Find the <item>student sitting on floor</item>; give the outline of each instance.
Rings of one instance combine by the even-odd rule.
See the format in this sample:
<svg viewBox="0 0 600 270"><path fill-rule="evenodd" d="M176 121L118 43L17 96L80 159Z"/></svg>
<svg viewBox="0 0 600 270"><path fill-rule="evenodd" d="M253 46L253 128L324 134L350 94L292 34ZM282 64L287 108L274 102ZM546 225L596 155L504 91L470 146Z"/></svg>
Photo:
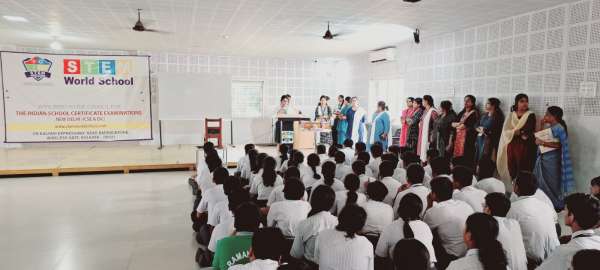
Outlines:
<svg viewBox="0 0 600 270"><path fill-rule="evenodd" d="M556 213L554 208L536 198L534 195L538 188L537 181L534 175L530 172L520 171L513 183L514 193L518 194L518 199L513 202L507 216L518 221L522 230L524 243L528 262L528 268L534 267L540 264L559 244L559 242L554 223Z"/></svg>
<svg viewBox="0 0 600 270"><path fill-rule="evenodd" d="M355 161L358 159L358 155L361 153L367 153L367 147L365 143L363 142L356 142L354 146L354 148L355 152L353 157L351 159L350 165Z"/></svg>
<svg viewBox="0 0 600 270"><path fill-rule="evenodd" d="M393 254L393 258L394 265L396 270L431 270L430 256L434 253L430 253L423 243L418 240L409 238L405 238L397 242L394 248Z"/></svg>
<svg viewBox="0 0 600 270"><path fill-rule="evenodd" d="M260 207L263 207L267 205L268 198L275 187L283 185L283 178L277 174L275 169L276 165L276 160L271 157L266 157L262 163L262 173L255 176L253 180L255 184L250 188L250 194L258 196L256 198L257 205Z"/></svg>
<svg viewBox="0 0 600 270"><path fill-rule="evenodd" d="M389 204L387 205L393 206L393 202L396 196L402 185L402 184L392 177L394 172L395 166L394 162L388 161L384 161L380 164L379 171L380 173L379 178L379 182L383 183L387 190L387 194L383 200L383 202Z"/></svg>
<svg viewBox="0 0 600 270"><path fill-rule="evenodd" d="M288 238L293 238L294 236L296 227L298 223L306 218L311 208L310 204L302 199L305 192L304 186L300 180L296 178L291 178L286 180L283 191L286 200L273 203L269 209L267 217L267 225L271 227L275 226L281 229L283 234Z"/></svg>
<svg viewBox="0 0 600 270"><path fill-rule="evenodd" d="M335 171L336 167L334 163L330 162L325 162L322 167L322 178L312 184L311 190L317 189L316 188L321 185L325 185L331 188L336 192L345 190L344 184L339 180L335 178ZM309 196L309 200L312 200L312 196Z"/></svg>
<svg viewBox="0 0 600 270"><path fill-rule="evenodd" d="M443 157L437 157L439 158L434 158L430 163L432 170L432 177L434 178L441 177L445 177L451 181L452 181L450 164L449 160Z"/></svg>
<svg viewBox="0 0 600 270"><path fill-rule="evenodd" d="M289 159L289 149L287 145L285 144L280 144L278 147L278 155L276 158L277 165L276 166L276 170L282 173L286 171L282 169L284 162L286 165ZM286 168L287 170L287 165Z"/></svg>
<svg viewBox="0 0 600 270"><path fill-rule="evenodd" d="M229 268L231 270L274 270L278 269L284 251L285 241L281 232L278 228L261 228L252 237L252 243L249 256L250 262L246 264L241 264L235 265Z"/></svg>
<svg viewBox="0 0 600 270"><path fill-rule="evenodd" d="M378 177L368 165L370 162L370 158L371 160L370 154L367 152L361 152L357 154L357 158L356 161L362 161L365 165L364 174L369 177L373 178Z"/></svg>
<svg viewBox="0 0 600 270"><path fill-rule="evenodd" d="M522 232L519 224L516 220L508 218L506 216L511 207L511 203L504 193L488 193L485 198L485 202L484 213L485 213L494 217L498 223L499 231L497 239L502 245L507 257L508 265L511 270L527 270L527 258L522 236Z"/></svg>
<svg viewBox="0 0 600 270"><path fill-rule="evenodd" d="M446 177L436 177L431 182L431 192L428 198L428 208L425 213L423 221L428 224L431 229L437 237L441 246L433 245L436 249L436 257L438 261L438 269L444 269L449 263L449 262L465 255L467 248L463 240L463 234L466 220L474 211L468 204L462 201L452 199L452 190L453 192L452 182Z"/></svg>
<svg viewBox="0 0 600 270"><path fill-rule="evenodd" d="M243 264L249 262L249 258L252 239L253 234L258 230L260 222L260 216L258 207L252 203L242 203L234 212L234 219L235 235L224 238L218 241L212 264L212 267L216 270L226 270L230 267L237 264Z"/></svg>
<svg viewBox="0 0 600 270"><path fill-rule="evenodd" d="M347 139L344 141L343 148L339 150L345 154L345 161L344 163L348 166L350 166L354 157L355 153L355 149L354 151L353 146L354 142L351 139Z"/></svg>
<svg viewBox="0 0 600 270"><path fill-rule="evenodd" d="M381 157L383 154L383 150L381 145L376 143L372 145L370 150L372 158L368 164L368 167L372 170L373 174L373 177L377 177L379 174L379 166L381 162Z"/></svg>
<svg viewBox="0 0 600 270"><path fill-rule="evenodd" d="M303 153L299 151L295 150L292 155L292 159L288 165L289 166L293 166L297 167L300 173L300 178L303 183L311 183L315 181L314 178L314 173L312 169L308 166L305 163L305 158Z"/></svg>
<svg viewBox="0 0 600 270"><path fill-rule="evenodd" d="M472 181L473 174L470 168L463 166L456 166L453 170L453 185L455 189L453 195L453 199L460 200L468 203L475 212L483 212L483 205L485 201L485 197L487 194L485 191L478 189L471 185Z"/></svg>
<svg viewBox="0 0 600 270"><path fill-rule="evenodd" d="M220 223L224 220L229 219L233 217L232 211L230 211L229 207L229 203L228 199L230 194L234 191L241 188L241 180L236 176L230 176L224 181L223 186L224 193L227 197L227 199L218 202L214 205L213 210L213 214L209 215L207 223L213 227L217 226Z"/></svg>
<svg viewBox="0 0 600 270"><path fill-rule="evenodd" d="M364 193L366 192L366 187L368 183L375 181L375 178L371 177L366 174L365 169L367 168L366 163L359 159L359 160L355 161L352 165L353 174L358 177L358 178L360 182L358 190L359 192Z"/></svg>
<svg viewBox="0 0 600 270"><path fill-rule="evenodd" d="M367 198L365 194L358 192L360 183L359 177L354 174L348 174L344 180L344 186L346 190L344 191L337 191L335 194L335 213L339 214L345 205L352 204L356 204L362 206L366 202Z"/></svg>
<svg viewBox="0 0 600 270"><path fill-rule="evenodd" d="M329 212L334 203L335 197L334 191L329 187L325 185L320 185L311 193L311 206L312 208L308 214L308 217L297 225L293 244L290 252L291 256L297 259L306 259L312 263L316 263L314 256L316 238L321 231L334 228L338 225L338 219Z"/></svg>
<svg viewBox="0 0 600 270"><path fill-rule="evenodd" d="M321 162L321 165L325 160L329 159L329 157L327 153L327 149L325 145L323 144L318 144L316 148L316 154L318 155Z"/></svg>
<svg viewBox="0 0 600 270"><path fill-rule="evenodd" d="M572 270L596 270L598 266L597 261L600 256L600 250L594 249L583 249L585 250L580 250L573 256L572 263Z"/></svg>
<svg viewBox="0 0 600 270"><path fill-rule="evenodd" d="M508 263L501 244L497 239L498 233L498 222L492 217L482 213L475 213L468 217L466 221L466 228L464 234L464 240L468 249L465 257L456 260L450 263L448 270L462 270L466 269L481 270L496 270L507 269Z"/></svg>
<svg viewBox="0 0 600 270"><path fill-rule="evenodd" d="M370 241L363 236L357 234L364 226L367 216L365 210L359 206L355 205L346 205L338 217L339 223L334 229L325 230L319 233L316 240L315 257L320 270L374 270L374 255L373 246Z"/></svg>
<svg viewBox="0 0 600 270"><path fill-rule="evenodd" d="M327 154L327 159L322 159L321 162L322 164L327 161L331 161L335 163L335 155L338 151L338 149L337 145L333 144L329 146Z"/></svg>
<svg viewBox="0 0 600 270"><path fill-rule="evenodd" d="M384 228L393 222L394 218L393 210L391 206L383 201L389 191L381 181L374 181L376 182L369 183L367 189L367 201L361 205L367 213L367 219L362 231L366 235L373 236L377 238Z"/></svg>
<svg viewBox="0 0 600 270"><path fill-rule="evenodd" d="M295 167L289 167L286 171L283 178L283 184L284 185L275 187L270 194L267 203L267 208L271 206L273 203L285 200L285 196L283 191L285 187L287 180L288 179L293 178L300 179L300 174L299 170ZM306 191L305 190L302 200L307 201L308 199L308 195Z"/></svg>
<svg viewBox="0 0 600 270"><path fill-rule="evenodd" d="M499 193L505 194L506 192L504 183L500 180L492 176L496 169L495 162L488 158L482 158L479 162L478 171L478 175L479 179L475 186L477 188L484 191L489 194L490 193L498 192Z"/></svg>
<svg viewBox="0 0 600 270"><path fill-rule="evenodd" d="M212 228L207 225L207 220L211 218L211 215L214 215L214 207L218 202L227 200L227 197L224 192L223 185L224 181L229 177L229 173L227 169L221 167L215 170L213 180L215 187L203 192L203 196L198 206L197 211L197 215L198 221L200 225L200 229L197 235L197 239L200 244L207 245L209 240Z"/></svg>
<svg viewBox="0 0 600 270"><path fill-rule="evenodd" d="M549 269L567 269L571 264L572 257L577 251L585 249L591 249L600 250L600 236L594 234L594 228L599 224L600 218L600 202L592 196L581 193L574 193L565 198L565 203L566 207L565 224L570 227L573 232L571 236L571 240L566 244L561 245L555 249L549 257L542 263L538 269L544 270Z"/></svg>
<svg viewBox="0 0 600 270"><path fill-rule="evenodd" d="M433 159L439 157L439 151L436 149L428 149L426 153L427 155L426 160L423 165L423 168L425 172L425 175L429 177L430 179L432 176L432 171L431 166L430 164Z"/></svg>
<svg viewBox="0 0 600 270"><path fill-rule="evenodd" d="M346 156L345 152L339 151L335 153L335 161L336 165L335 176L336 179L344 179L346 175L353 173L351 167L345 164Z"/></svg>
<svg viewBox="0 0 600 270"><path fill-rule="evenodd" d="M259 153L256 157L254 164L252 166L252 171L249 182L249 187L251 198L252 196L255 200L256 199L257 193L257 189L258 183L257 179L263 174L263 165L264 159L268 157L269 156L265 153Z"/></svg>
<svg viewBox="0 0 600 270"><path fill-rule="evenodd" d="M427 203L427 197L430 193L430 189L426 187L422 184L424 176L424 171L420 164L413 163L408 166L407 171L407 188L397 194L394 200L394 204L393 208L397 219L398 208L401 200L405 195L410 194L415 194L421 199L423 207L421 207L422 210L420 214L421 218L424 214L426 209Z"/></svg>
<svg viewBox="0 0 600 270"><path fill-rule="evenodd" d="M202 173L198 175L196 179L198 186L198 190L196 191L196 195L193 206L193 210L191 214L191 218L193 225L193 230L197 232L200 228L203 223L198 220L197 209L199 205L202 198L202 192L206 191L210 189L215 186L213 179L213 172L218 168L220 168L222 163L216 152L206 157L205 161L207 165L208 170L203 170Z"/></svg>
<svg viewBox="0 0 600 270"><path fill-rule="evenodd" d="M406 169L397 167L398 163L398 160L394 154L389 153L385 153L381 158L382 159L382 163L387 161L388 162L392 163L393 167L393 173L391 177L401 184L405 184L406 182ZM380 173L381 175L381 170Z"/></svg>
<svg viewBox="0 0 600 270"><path fill-rule="evenodd" d="M232 191L228 196L228 208L231 214L230 218L227 218L221 221L214 229L209 242L208 248L213 254L216 250L216 246L218 241L233 234L235 230L234 224L235 216L235 209L240 205L247 202L250 202L249 194L246 190L239 188Z"/></svg>
<svg viewBox="0 0 600 270"><path fill-rule="evenodd" d="M250 166L251 162L249 156L249 151L255 149L255 145L253 144L246 144L244 147L245 155L239 159L237 165L236 174L239 174L240 177L244 179L249 179L251 172L251 168Z"/></svg>
<svg viewBox="0 0 600 270"><path fill-rule="evenodd" d="M308 155L307 160L307 164L311 171L310 170L311 173L307 175L302 179L305 186L305 187L309 187L323 178L321 174L321 164L320 160L319 155L318 155L314 153Z"/></svg>

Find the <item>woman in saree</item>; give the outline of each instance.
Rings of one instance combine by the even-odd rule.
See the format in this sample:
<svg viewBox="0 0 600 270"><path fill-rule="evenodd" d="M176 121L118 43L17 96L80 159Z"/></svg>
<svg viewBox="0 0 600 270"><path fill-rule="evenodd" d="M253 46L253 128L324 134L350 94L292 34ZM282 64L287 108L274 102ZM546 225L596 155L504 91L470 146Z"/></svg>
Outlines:
<svg viewBox="0 0 600 270"><path fill-rule="evenodd" d="M452 157L453 137L453 129L451 125L453 122L457 121L457 116L455 112L452 108L452 103L446 100L441 102L440 107L440 116L435 120L433 125L432 140L432 144L435 149L437 149L441 157Z"/></svg>
<svg viewBox="0 0 600 270"><path fill-rule="evenodd" d="M409 124L407 123L407 119L411 118L413 113L414 113L414 109L413 105L414 99L413 97L409 97L406 101L407 108L402 111L401 116L401 124L402 124L400 137L399 142L399 146L402 147L406 146L407 136L409 128Z"/></svg>
<svg viewBox="0 0 600 270"><path fill-rule="evenodd" d="M425 95L423 98L423 102L424 110L423 115L419 124L419 135L417 147L417 153L420 157L422 162L427 160L427 152L430 148L431 136L433 123L438 118L438 113L435 108L434 103L433 97L429 95Z"/></svg>
<svg viewBox="0 0 600 270"><path fill-rule="evenodd" d="M346 112L347 121L348 125L346 134L346 138L350 138L354 143L367 141L364 134L365 128L366 116L366 112L363 108L359 106L359 103L357 97L351 97L351 104L350 108Z"/></svg>
<svg viewBox="0 0 600 270"><path fill-rule="evenodd" d="M492 157L496 153L502 130L502 126L504 122L504 115L500 107L500 100L496 98L489 98L485 106L486 113L482 115L476 130L477 132L476 158L477 164L483 158L487 158L493 160Z"/></svg>
<svg viewBox="0 0 600 270"><path fill-rule="evenodd" d="M372 119L371 129L368 142L368 149L373 144L377 142L381 143L384 149L388 149L388 134L390 130L390 118L385 101L379 101L377 105L377 111L373 114Z"/></svg>
<svg viewBox="0 0 600 270"><path fill-rule="evenodd" d="M537 178L539 187L551 200L555 209L560 210L564 209L564 198L575 189L572 164L570 157L568 138L567 126L563 118L563 111L560 107L552 106L548 108L542 121L542 126L550 129L551 134L555 140L551 141L536 139L535 143L546 150L539 149L534 171Z"/></svg>
<svg viewBox="0 0 600 270"><path fill-rule="evenodd" d="M464 108L458 115L458 122L452 123L452 127L456 129L453 148L453 157L463 157L469 164L473 165L475 161L475 142L477 135L476 127L478 122L479 114L475 106L476 102L476 98L470 94L464 97Z"/></svg>
<svg viewBox="0 0 600 270"><path fill-rule="evenodd" d="M505 121L503 127L498 148L497 161L496 159L498 173L501 179L504 183L507 191L512 190L512 179L514 179L519 171L532 171L535 162L536 152L534 133L536 125L536 118L534 113L528 109L528 96L525 94L518 94L515 98L515 102L511 109L511 113Z"/></svg>
<svg viewBox="0 0 600 270"><path fill-rule="evenodd" d="M406 146L409 149L407 150L417 154L417 147L419 136L419 124L422 117L424 111L423 102L421 98L416 98L413 102L413 109L414 111L411 117L406 120L409 127L408 128Z"/></svg>
<svg viewBox="0 0 600 270"><path fill-rule="evenodd" d="M337 127L337 143L341 145L343 145L344 141L346 140L347 136L346 137L348 127L347 114L347 113L351 106L349 104L351 99L350 97L346 97L341 107L341 110L336 114L336 118L339 119Z"/></svg>

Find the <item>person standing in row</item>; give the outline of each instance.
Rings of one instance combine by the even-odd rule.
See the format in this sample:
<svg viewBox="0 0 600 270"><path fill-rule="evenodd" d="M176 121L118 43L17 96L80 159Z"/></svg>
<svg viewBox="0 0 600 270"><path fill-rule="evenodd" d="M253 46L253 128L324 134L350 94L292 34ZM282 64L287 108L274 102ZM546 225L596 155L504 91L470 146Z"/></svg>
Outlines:
<svg viewBox="0 0 600 270"><path fill-rule="evenodd" d="M500 139L500 135L502 131L502 126L504 122L504 115L500 107L500 100L496 98L489 98L485 106L486 112L482 116L479 122L479 125L476 130L478 134L477 135L476 159L477 163L483 158L491 159L493 155L497 150L498 144Z"/></svg>
<svg viewBox="0 0 600 270"><path fill-rule="evenodd" d="M438 117L438 113L435 108L434 103L433 97L429 95L425 95L423 98L424 113L419 124L419 135L417 147L417 153L420 157L422 162L427 160L427 151L429 148L431 140L432 126L434 122Z"/></svg>
<svg viewBox="0 0 600 270"><path fill-rule="evenodd" d="M406 120L409 127L408 129L407 136L406 147L414 153L416 153L419 136L419 124L421 119L424 112L423 101L420 97L413 100L413 108L414 112L412 113L411 117Z"/></svg>
<svg viewBox="0 0 600 270"><path fill-rule="evenodd" d="M326 103L329 101L329 97L324 95L323 94L320 98L319 104L317 106L315 110L315 121L320 122L329 122L331 118L332 114L332 112L331 107Z"/></svg>
<svg viewBox="0 0 600 270"><path fill-rule="evenodd" d="M413 97L409 97L406 101L407 108L402 111L401 118L401 122L402 124L400 137L399 142L400 147L402 147L406 146L407 137L409 128L409 124L408 124L407 120L413 116L411 115L415 112L413 105L414 99Z"/></svg>
<svg viewBox="0 0 600 270"><path fill-rule="evenodd" d="M348 125L346 137L350 139L355 143L360 142L364 142L366 139L364 135L365 128L364 124L366 119L366 112L363 108L359 106L359 102L357 97L351 97L351 107L347 111L346 116Z"/></svg>
<svg viewBox="0 0 600 270"><path fill-rule="evenodd" d="M552 134L552 136L559 140L556 142L549 142L536 139L535 143L541 147L549 148L548 151L539 151L534 169L534 173L538 180L539 188L543 190L551 200L555 209L564 209L564 197L575 189L575 184L573 176L573 170L569 150L567 126L563 118L563 111L560 107L554 106L550 106L547 110L542 122L542 126L547 126Z"/></svg>
<svg viewBox="0 0 600 270"><path fill-rule="evenodd" d="M459 121L452 123L452 127L456 129L456 135L454 141L454 157L464 157L469 164L473 164L475 160L475 142L477 135L476 127L479 118L479 114L475 106L476 102L476 98L470 94L464 97L464 107L458 116Z"/></svg>
<svg viewBox="0 0 600 270"><path fill-rule="evenodd" d="M337 143L342 145L347 138L348 122L347 117L348 109L349 111L351 107L350 105L351 97L346 97L343 102L343 103L339 112L337 113L336 118L339 119L337 127Z"/></svg>
<svg viewBox="0 0 600 270"><path fill-rule="evenodd" d="M437 149L441 157L447 157L452 155L453 137L453 129L451 124L456 121L457 117L456 113L452 108L452 103L446 100L441 102L440 106L441 110L441 115L434 121L432 135L432 143L435 149Z"/></svg>
<svg viewBox="0 0 600 270"><path fill-rule="evenodd" d="M331 128L332 130L332 144L334 144L337 142L338 134L337 128L339 123L340 119L337 117L342 108L344 104L344 96L342 95L338 95L337 99L338 103L334 109L332 117L334 118L333 124Z"/></svg>
<svg viewBox="0 0 600 270"><path fill-rule="evenodd" d="M536 118L534 113L529 110L529 100L527 94L518 94L515 98L515 102L511 109L511 113L509 117L505 122L503 126L498 148L497 161L497 168L501 179L505 184L507 190L512 190L512 181L520 171L532 171L535 163L536 149L534 134L536 123Z"/></svg>
<svg viewBox="0 0 600 270"><path fill-rule="evenodd" d="M368 141L368 149L373 144L377 142L381 143L384 149L387 149L388 145L388 134L390 130L390 117L385 101L379 101L377 105L377 111L373 114L372 118L372 122L371 129Z"/></svg>

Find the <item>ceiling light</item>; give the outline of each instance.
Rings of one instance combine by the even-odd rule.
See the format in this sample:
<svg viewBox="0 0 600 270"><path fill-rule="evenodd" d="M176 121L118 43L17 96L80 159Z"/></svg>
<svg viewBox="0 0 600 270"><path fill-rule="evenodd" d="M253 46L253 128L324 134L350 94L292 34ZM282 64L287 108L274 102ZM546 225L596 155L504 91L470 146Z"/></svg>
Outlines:
<svg viewBox="0 0 600 270"><path fill-rule="evenodd" d="M29 21L25 18L20 16L13 16L5 15L3 16L2 16L5 20L13 22L27 22Z"/></svg>
<svg viewBox="0 0 600 270"><path fill-rule="evenodd" d="M54 41L49 44L49 45L51 49L56 50L62 50L63 48L62 44L61 43L57 41Z"/></svg>

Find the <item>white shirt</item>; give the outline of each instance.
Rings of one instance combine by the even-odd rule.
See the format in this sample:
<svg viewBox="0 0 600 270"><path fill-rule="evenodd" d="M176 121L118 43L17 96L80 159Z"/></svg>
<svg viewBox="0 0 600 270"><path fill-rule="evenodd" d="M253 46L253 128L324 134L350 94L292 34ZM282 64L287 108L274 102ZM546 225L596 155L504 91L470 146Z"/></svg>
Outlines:
<svg viewBox="0 0 600 270"><path fill-rule="evenodd" d="M283 190L284 189L284 185L279 185L281 186L274 187L270 194L268 198L267 205L267 206L271 206L273 203L286 200L285 197ZM304 193L303 200L307 202L308 196L306 190Z"/></svg>
<svg viewBox="0 0 600 270"><path fill-rule="evenodd" d="M329 154L319 154L320 162L322 164L329 160L331 158L327 155Z"/></svg>
<svg viewBox="0 0 600 270"><path fill-rule="evenodd" d="M235 231L234 222L234 218L230 218L222 221L217 225L214 228L209 241L208 249L213 252L216 252L217 242L220 240L224 238L232 235Z"/></svg>
<svg viewBox="0 0 600 270"><path fill-rule="evenodd" d="M296 231L294 241L290 251L291 256L300 259L305 258L310 261L315 262L314 254L316 238L321 231L335 228L338 224L338 219L329 212L325 211L322 211L300 222L296 228Z"/></svg>
<svg viewBox="0 0 600 270"><path fill-rule="evenodd" d="M304 184L306 182L304 181L310 182L311 180L309 179L313 178L314 173L310 167L303 163L299 163L297 167L300 173L300 177ZM317 170L318 173L321 171Z"/></svg>
<svg viewBox="0 0 600 270"><path fill-rule="evenodd" d="M279 202L273 203L270 207L267 217L267 224L270 228L275 226L280 228L284 236L291 237L295 236L295 229L298 223L306 218L311 208L310 204L308 202L301 200L285 200Z"/></svg>
<svg viewBox="0 0 600 270"><path fill-rule="evenodd" d="M519 224L516 220L508 218L494 216L498 223L499 227L499 231L497 239L502 245L508 261L508 265L511 270L527 270L527 261L525 247L524 247L521 229Z"/></svg>
<svg viewBox="0 0 600 270"><path fill-rule="evenodd" d="M347 199L347 192L349 191L339 191L335 193L336 197L334 208L336 211L338 215L345 206ZM362 193L357 192L357 199L356 204L360 206L362 206L367 200L366 195Z"/></svg>
<svg viewBox="0 0 600 270"><path fill-rule="evenodd" d="M200 213L208 212L210 216L214 206L219 202L227 200L227 196L224 194L223 185L216 185L216 186L203 192L202 198L197 208L197 212Z"/></svg>
<svg viewBox="0 0 600 270"><path fill-rule="evenodd" d="M451 199L445 201L433 204L433 206L425 212L424 222L428 224L433 232L436 228L442 244L448 254L459 257L463 256L467 249L463 239L463 235L466 224L465 224L467 217L474 213L473 209L466 203L462 201Z"/></svg>
<svg viewBox="0 0 600 270"><path fill-rule="evenodd" d="M362 174L358 176L359 178L359 187L358 192L362 193L366 193L366 188L368 184L368 183L376 181L376 179L365 174Z"/></svg>
<svg viewBox="0 0 600 270"><path fill-rule="evenodd" d="M277 270L279 266L279 262L273 260L267 259L266 260L260 259L256 259L246 264L242 264L234 265L228 268L230 270Z"/></svg>
<svg viewBox="0 0 600 270"><path fill-rule="evenodd" d="M383 202L388 204L388 205L392 206L395 198L402 184L395 179L391 177L385 177L380 180L386 187L388 191L388 192L385 198L384 198Z"/></svg>
<svg viewBox="0 0 600 270"><path fill-rule="evenodd" d="M365 174L370 177L377 177L377 176L370 167L366 166L365 167Z"/></svg>
<svg viewBox="0 0 600 270"><path fill-rule="evenodd" d="M345 187L343 183L339 180L334 178L334 182L333 183L330 187L332 188L334 192L340 191L344 191L345 189ZM321 179L313 183L311 187L311 192L313 192L318 186L322 185L326 185L323 178L321 178Z"/></svg>
<svg viewBox="0 0 600 270"><path fill-rule="evenodd" d="M497 179L493 177L489 177L491 178L486 178L479 181L475 184L475 187L486 192L487 193L494 193L496 192L504 194L506 192L504 183L500 180Z"/></svg>
<svg viewBox="0 0 600 270"><path fill-rule="evenodd" d="M518 221L521 227L525 247L528 259L541 261L548 257L553 250L559 245L559 242L554 221L555 210L543 202L533 196L520 196L511 206L506 218L512 218Z"/></svg>
<svg viewBox="0 0 600 270"><path fill-rule="evenodd" d="M204 192L212 188L217 185L213 182L213 175L207 168L206 170L202 170L201 173L196 176L196 183L198 184L198 188L203 192Z"/></svg>
<svg viewBox="0 0 600 270"><path fill-rule="evenodd" d="M367 214L367 218L364 226L361 232L369 234L380 234L386 226L392 223L394 219L393 210L391 206L385 203L377 201L371 200L367 200L362 206Z"/></svg>
<svg viewBox="0 0 600 270"><path fill-rule="evenodd" d="M215 226L222 222L224 220L229 218L233 218L233 214L232 213L229 209L229 204L228 199L226 199L215 204L215 205L212 212L215 214L209 214L209 216L207 222L210 225Z"/></svg>
<svg viewBox="0 0 600 270"><path fill-rule="evenodd" d="M345 176L349 174L353 173L351 167L345 164L336 164L335 177L337 179L345 179Z"/></svg>
<svg viewBox="0 0 600 270"><path fill-rule="evenodd" d="M418 196L421 200L423 204L423 207L421 212L421 216L423 216L427 207L427 198L430 192L430 189L426 187L422 184L416 184L412 185L407 189L398 193L394 201L393 209L395 218L398 218L398 210L400 203L403 197L407 194L412 193Z"/></svg>
<svg viewBox="0 0 600 270"><path fill-rule="evenodd" d="M484 191L476 188L472 186L466 186L459 190L455 190L452 197L456 200L460 200L468 203L475 212L483 212L483 205L485 202L485 196L488 194Z"/></svg>
<svg viewBox="0 0 600 270"><path fill-rule="evenodd" d="M431 179L432 175L432 169L430 164L426 165L425 167L423 167L425 175L429 176Z"/></svg>
<svg viewBox="0 0 600 270"><path fill-rule="evenodd" d="M369 240L364 236L356 235L352 238L347 238L345 232L338 231L334 229L330 229L321 232L318 236L316 241L315 258L319 265L320 270L374 270L374 255L373 246Z"/></svg>
<svg viewBox="0 0 600 270"><path fill-rule="evenodd" d="M351 148L347 147L345 147L339 150L345 154L345 164L349 166L352 164L352 158L353 158L355 154L355 150Z"/></svg>
<svg viewBox="0 0 600 270"><path fill-rule="evenodd" d="M380 236L375 252L377 256L385 258L393 258L394 247L398 241L405 238L403 229L404 223L403 219L398 219L385 228ZM430 261L433 263L437 261L432 243L433 239L432 233L428 225L422 221L419 220L409 221L409 225L413 232L415 240L418 240L427 248L430 255Z"/></svg>
<svg viewBox="0 0 600 270"><path fill-rule="evenodd" d="M379 174L379 165L380 165L382 161L381 162L381 157L379 157L377 158L371 159L368 165L368 166L372 171L374 176L377 177Z"/></svg>
<svg viewBox="0 0 600 270"><path fill-rule="evenodd" d="M552 202L549 198L545 193L545 192L538 188L534 194L533 196L543 202L551 208L554 209ZM519 197L513 192L512 191L510 200L513 203L518 200ZM554 222L558 224L558 216L555 211L554 214Z"/></svg>
<svg viewBox="0 0 600 270"><path fill-rule="evenodd" d="M305 166L309 169L302 175L301 179L305 187L306 188L307 188L313 185L319 179L314 178L314 173L310 167L309 166ZM323 179L323 177L321 173L321 167L315 167L317 174L321 176L321 179Z"/></svg>
<svg viewBox="0 0 600 270"><path fill-rule="evenodd" d="M254 183L255 183L252 187L251 185L250 194L257 194L257 200L268 200L269 197L274 188L278 186L282 186L283 184L283 178L279 175L276 174L276 179L273 186L266 186L264 185L262 175L257 175L254 179Z"/></svg>
<svg viewBox="0 0 600 270"><path fill-rule="evenodd" d="M245 178L246 179L250 178L251 173L251 169L250 162L248 155L243 156L238 162L238 171L240 171L240 174L241 178Z"/></svg>
<svg viewBox="0 0 600 270"><path fill-rule="evenodd" d="M537 269L546 270L557 269L570 269L573 255L580 250L585 249L593 249L600 250L600 236L594 235L594 230L581 230L573 233L570 241L566 244L561 245L555 249L552 253ZM595 261L600 263L600 260Z"/></svg>
<svg viewBox="0 0 600 270"><path fill-rule="evenodd" d="M401 168L396 168L392 177L393 178L397 181L403 184L407 183L407 173L405 169Z"/></svg>
<svg viewBox="0 0 600 270"><path fill-rule="evenodd" d="M469 249L467 252L465 257L461 258L458 259L451 262L446 270L484 270L483 266L479 260L479 250L477 249Z"/></svg>

